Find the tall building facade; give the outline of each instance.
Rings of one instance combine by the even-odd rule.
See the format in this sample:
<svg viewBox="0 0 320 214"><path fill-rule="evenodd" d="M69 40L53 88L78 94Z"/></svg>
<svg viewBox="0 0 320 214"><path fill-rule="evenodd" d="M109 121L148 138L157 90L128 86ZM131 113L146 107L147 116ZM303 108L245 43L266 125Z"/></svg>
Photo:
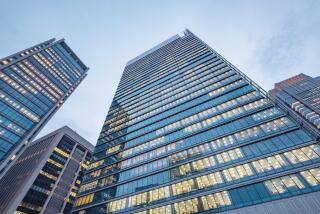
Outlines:
<svg viewBox="0 0 320 214"><path fill-rule="evenodd" d="M88 69L75 54L66 43L63 39L58 41L52 39L2 59L0 59L0 176L1 178L14 160L41 129L70 95L85 77Z"/></svg>
<svg viewBox="0 0 320 214"><path fill-rule="evenodd" d="M65 126L31 143L17 159L13 165L0 181L0 213L7 214L52 214L63 213L68 214L71 209L81 181L84 170L87 168L94 146L87 141L68 127Z"/></svg>
<svg viewBox="0 0 320 214"><path fill-rule="evenodd" d="M319 214L320 208L319 202L320 174L320 147L315 137L302 128L271 101L263 90L245 75L187 29L183 36L176 35L127 63L93 154L93 160L85 174L73 211L74 214L134 213L139 214L176 214L221 212L254 213L276 213L288 211L312 211Z"/></svg>
<svg viewBox="0 0 320 214"><path fill-rule="evenodd" d="M277 102L282 104L285 109L290 112L309 129L315 133L320 138L320 77L313 78L304 74L300 74L293 77L287 79L275 84L274 89L270 90L269 93L272 99Z"/></svg>

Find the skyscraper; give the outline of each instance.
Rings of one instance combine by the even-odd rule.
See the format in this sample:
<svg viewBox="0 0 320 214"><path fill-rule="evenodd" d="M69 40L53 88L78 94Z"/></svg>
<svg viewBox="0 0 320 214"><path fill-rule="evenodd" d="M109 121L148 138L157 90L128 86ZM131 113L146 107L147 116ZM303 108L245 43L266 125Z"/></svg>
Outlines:
<svg viewBox="0 0 320 214"><path fill-rule="evenodd" d="M293 77L287 79L275 84L274 89L270 90L269 93L273 100L277 102L282 104L285 109L290 112L302 122L309 129L315 133L320 138L320 76L316 78L313 78L304 74L300 74Z"/></svg>
<svg viewBox="0 0 320 214"><path fill-rule="evenodd" d="M26 146L48 121L81 82L86 75L88 69L68 46L63 39L58 41L52 39L2 59L0 59L0 178L4 173L10 164L21 152Z"/></svg>
<svg viewBox="0 0 320 214"><path fill-rule="evenodd" d="M302 128L271 101L260 87L187 29L183 36L176 35L127 63L93 154L93 160L85 174L73 211L76 214L126 213L149 214L162 213L170 214L227 212L248 213L270 213L307 211L304 213L319 213L320 168L319 164L320 146L314 137Z"/></svg>
<svg viewBox="0 0 320 214"><path fill-rule="evenodd" d="M0 213L7 214L11 213L20 214L52 214L63 213L68 214L71 209L83 175L83 172L88 165L94 146L87 141L68 127L65 126L33 142L27 147L0 181Z"/></svg>

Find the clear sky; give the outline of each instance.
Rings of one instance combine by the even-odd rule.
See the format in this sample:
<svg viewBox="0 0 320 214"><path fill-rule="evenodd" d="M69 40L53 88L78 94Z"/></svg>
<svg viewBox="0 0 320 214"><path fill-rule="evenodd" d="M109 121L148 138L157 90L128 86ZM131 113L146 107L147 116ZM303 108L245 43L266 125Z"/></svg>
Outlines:
<svg viewBox="0 0 320 214"><path fill-rule="evenodd" d="M39 137L64 125L69 126L91 142L95 144L119 81L126 62L177 33L181 35L185 28L189 29L260 85L267 90L271 89L274 83L302 72L312 76L320 76L320 1L296 0L265 0L247 1L195 0L191 1L185 0L145 0L116 0L112 1L102 0L0 0L0 58L14 53L20 50L54 37L58 39L63 38L90 69L87 77L43 130Z"/></svg>

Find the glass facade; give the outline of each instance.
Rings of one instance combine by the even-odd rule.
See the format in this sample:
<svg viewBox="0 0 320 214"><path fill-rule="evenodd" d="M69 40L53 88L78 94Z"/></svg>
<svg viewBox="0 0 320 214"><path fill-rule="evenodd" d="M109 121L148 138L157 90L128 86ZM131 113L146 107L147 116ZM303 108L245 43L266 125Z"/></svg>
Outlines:
<svg viewBox="0 0 320 214"><path fill-rule="evenodd" d="M318 191L320 187L320 147L315 137L304 129L269 99L263 90L236 68L187 29L184 36L175 36L127 63L95 148L92 161L86 172L72 213L79 214L129 213L150 214L167 213L178 214L219 212L271 201L311 192Z"/></svg>
<svg viewBox="0 0 320 214"><path fill-rule="evenodd" d="M270 90L269 93L272 99L274 99L277 103L281 103L284 108L285 109L290 112L298 119L303 123L316 135L320 138L320 77L313 78L304 74L300 74L275 84L274 89Z"/></svg>
<svg viewBox="0 0 320 214"><path fill-rule="evenodd" d="M26 145L40 130L44 125L52 116L84 78L88 69L73 52L63 40L56 41L50 40L0 60L0 174L7 170L10 164L23 150Z"/></svg>

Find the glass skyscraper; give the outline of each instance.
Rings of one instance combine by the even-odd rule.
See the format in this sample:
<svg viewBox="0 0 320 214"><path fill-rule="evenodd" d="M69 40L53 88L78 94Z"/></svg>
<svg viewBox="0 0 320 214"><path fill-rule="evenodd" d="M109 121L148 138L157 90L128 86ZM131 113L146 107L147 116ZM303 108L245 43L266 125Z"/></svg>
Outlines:
<svg viewBox="0 0 320 214"><path fill-rule="evenodd" d="M275 84L274 89L269 91L270 96L277 102L282 104L285 109L290 112L300 121L311 131L317 136L320 137L320 77L314 78L304 74L299 74Z"/></svg>
<svg viewBox="0 0 320 214"><path fill-rule="evenodd" d="M0 59L0 176L1 178L12 162L35 136L48 121L75 89L85 77L88 69L75 54L66 43L63 39L56 41L52 39L2 59Z"/></svg>
<svg viewBox="0 0 320 214"><path fill-rule="evenodd" d="M174 214L226 212L249 213L276 213L288 211L310 210L319 213L320 207L319 199L320 179L320 147L315 137L302 128L271 101L263 90L240 71L188 30L182 36L176 35L127 63L93 154L93 160L87 170L79 191L73 213L78 214L126 213L149 214Z"/></svg>

